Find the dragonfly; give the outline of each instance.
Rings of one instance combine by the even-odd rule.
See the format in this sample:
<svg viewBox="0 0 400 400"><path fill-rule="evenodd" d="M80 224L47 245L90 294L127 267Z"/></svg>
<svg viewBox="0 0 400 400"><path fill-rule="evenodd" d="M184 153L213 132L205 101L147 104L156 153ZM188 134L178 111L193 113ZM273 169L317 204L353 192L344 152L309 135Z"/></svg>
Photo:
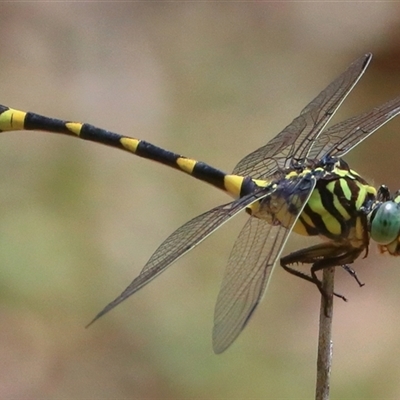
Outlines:
<svg viewBox="0 0 400 400"><path fill-rule="evenodd" d="M231 173L226 173L207 164L163 149L143 140L111 132L89 124L46 117L32 112L26 112L0 105L0 131L36 130L67 135L117 148L176 169L222 190L233 197L233 201L218 206L192 219L176 230L159 246L138 275L119 296L98 313L89 325L138 291L227 222L243 210L248 213L248 219L235 242L224 273L214 312L213 347L215 353L222 353L234 342L249 321L266 291L273 269L278 263L289 273L315 284L324 296L322 285L317 273L325 268L340 266L354 274L349 265L363 254L367 255L370 240L375 241L380 251L395 256L400 255L400 190L392 194L384 184L377 189L349 167L342 157L382 126L400 113L400 96L363 114L348 119L325 129L331 118L362 76L371 61L372 54L365 54L356 60L303 109L300 114L274 138L239 161ZM307 236L318 236L324 239L322 242L280 257L291 232ZM299 264L311 265L308 274L295 268Z"/></svg>

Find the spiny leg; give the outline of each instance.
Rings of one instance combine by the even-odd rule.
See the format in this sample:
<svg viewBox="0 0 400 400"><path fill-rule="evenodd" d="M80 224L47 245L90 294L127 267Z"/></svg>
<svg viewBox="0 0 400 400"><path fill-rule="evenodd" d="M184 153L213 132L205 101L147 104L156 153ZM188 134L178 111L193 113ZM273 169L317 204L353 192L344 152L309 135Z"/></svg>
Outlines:
<svg viewBox="0 0 400 400"><path fill-rule="evenodd" d="M312 266L310 270L311 275L314 279L318 279L316 273L318 271L331 267L342 266L359 282L357 277L355 273L351 268L346 265L349 263L351 263L358 257L362 250L354 248L350 246L347 246L342 248L338 248L339 254L333 252L327 253L326 258L321 259L316 261ZM347 299L343 296L337 296L342 298L345 302ZM326 294L322 293L323 294L326 298ZM347 270L345 267L343 266L347 266ZM354 273L353 275L352 270Z"/></svg>
<svg viewBox="0 0 400 400"><path fill-rule="evenodd" d="M323 289L321 280L317 277L316 272L329 267L343 266L344 269L348 272L360 283L355 273L347 264L352 262L358 257L362 250L363 249L356 249L348 245L340 246L328 242L309 247L292 253L282 258L280 264L288 272L296 276L313 283L316 285L322 295L326 298L327 296ZM308 275L288 266L295 263L312 264L310 271L311 275ZM347 299L341 294L334 292L335 296L347 301Z"/></svg>
<svg viewBox="0 0 400 400"><path fill-rule="evenodd" d="M359 286L359 287L363 287L365 284L360 281L355 270L350 267L349 265L345 264L346 265L342 265L342 268L348 273L355 279Z"/></svg>
<svg viewBox="0 0 400 400"><path fill-rule="evenodd" d="M327 295L323 289L321 280L315 275L316 276L310 276L302 272L290 267L289 266L282 263L282 262L286 261L286 257L284 257L281 261L281 265L284 269L286 271L293 275L310 282L316 285L322 296L323 295L327 299ZM347 298L339 293L333 292L333 295L337 297L342 299L343 301L347 301Z"/></svg>

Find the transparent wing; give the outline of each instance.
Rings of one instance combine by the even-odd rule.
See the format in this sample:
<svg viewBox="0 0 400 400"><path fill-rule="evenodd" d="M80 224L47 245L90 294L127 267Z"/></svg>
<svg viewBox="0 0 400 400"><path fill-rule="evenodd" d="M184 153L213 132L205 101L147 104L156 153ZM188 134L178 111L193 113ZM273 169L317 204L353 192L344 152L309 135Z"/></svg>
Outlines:
<svg viewBox="0 0 400 400"><path fill-rule="evenodd" d="M349 66L348 69L337 78L326 88L310 103L302 110L300 115L296 119L274 138L264 146L256 150L245 157L237 164L233 171L233 174L244 176L250 176L254 179L264 179L274 173L278 170L288 168L292 160L301 160L306 158L310 148L314 141L363 74L371 59L372 54L366 54L358 59Z"/></svg>
<svg viewBox="0 0 400 400"><path fill-rule="evenodd" d="M158 248L146 264L139 275L115 300L110 303L90 322L88 326L136 292L165 270L169 266L178 259L196 246L222 225L246 207L269 194L268 189L263 189L258 192L244 197L227 204L219 206L207 212L196 217L183 225L170 235Z"/></svg>
<svg viewBox="0 0 400 400"><path fill-rule="evenodd" d="M353 117L337 124L322 133L318 138L311 149L309 155L310 160L318 160L327 155L331 156L342 157L352 149L393 118L400 113L400 97L398 97L384 104L358 116Z"/></svg>
<svg viewBox="0 0 400 400"><path fill-rule="evenodd" d="M270 225L264 220L251 217L242 230L233 247L225 272L215 308L213 335L213 346L215 353L221 353L230 346L244 328L264 295L270 277L276 261L280 256L289 235L294 225L313 191L316 182L314 177L294 181L285 187L282 192L273 194L280 198L285 195L286 206L290 205L290 214L287 210L286 228L279 225Z"/></svg>

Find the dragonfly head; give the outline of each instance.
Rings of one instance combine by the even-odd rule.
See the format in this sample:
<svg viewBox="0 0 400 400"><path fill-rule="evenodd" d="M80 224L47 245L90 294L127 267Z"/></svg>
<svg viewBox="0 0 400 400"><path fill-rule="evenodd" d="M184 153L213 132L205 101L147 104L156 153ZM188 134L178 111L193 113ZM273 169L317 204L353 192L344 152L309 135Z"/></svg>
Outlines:
<svg viewBox="0 0 400 400"><path fill-rule="evenodd" d="M399 256L400 254L400 189L390 198L383 202L378 203L369 216L371 238L378 243L379 248L381 252L389 252L389 254Z"/></svg>

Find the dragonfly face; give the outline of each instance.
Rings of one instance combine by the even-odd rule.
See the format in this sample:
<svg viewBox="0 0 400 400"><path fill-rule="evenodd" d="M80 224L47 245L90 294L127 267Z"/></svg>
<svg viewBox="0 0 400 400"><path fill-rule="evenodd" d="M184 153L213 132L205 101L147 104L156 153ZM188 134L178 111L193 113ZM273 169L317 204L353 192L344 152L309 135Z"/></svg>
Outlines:
<svg viewBox="0 0 400 400"><path fill-rule="evenodd" d="M378 201L372 208L372 210L369 215L371 238L378 244L379 248L382 253L387 252L392 255L396 256L400 255L400 191L397 191L391 198L386 187L382 186L378 193L378 197L386 201Z"/></svg>
<svg viewBox="0 0 400 400"><path fill-rule="evenodd" d="M342 266L349 271L347 264L354 262L363 252L367 253L370 239L375 240L382 251L394 255L400 255L400 191L391 197L384 185L377 191L343 161L342 157L383 125L400 113L400 96L361 115L354 117L325 129L326 125L363 74L372 58L371 54L366 54L354 62L301 111L300 115L267 144L249 154L238 163L231 174L227 174L209 165L160 148L145 141L107 131L89 124L59 120L0 106L0 131L37 130L68 135L118 148L176 169L223 190L234 197L234 201L216 207L194 218L176 230L160 245L139 274L123 292L94 318L93 322L135 293L241 211L245 210L251 215L235 242L227 264L214 313L213 345L215 353L221 353L230 346L247 324L265 293L272 271L278 260L285 270L315 284L322 291L317 271L327 267ZM318 235L327 238L324 242L279 258L291 231L306 235ZM296 270L292 266L301 263L311 264L310 275Z"/></svg>

